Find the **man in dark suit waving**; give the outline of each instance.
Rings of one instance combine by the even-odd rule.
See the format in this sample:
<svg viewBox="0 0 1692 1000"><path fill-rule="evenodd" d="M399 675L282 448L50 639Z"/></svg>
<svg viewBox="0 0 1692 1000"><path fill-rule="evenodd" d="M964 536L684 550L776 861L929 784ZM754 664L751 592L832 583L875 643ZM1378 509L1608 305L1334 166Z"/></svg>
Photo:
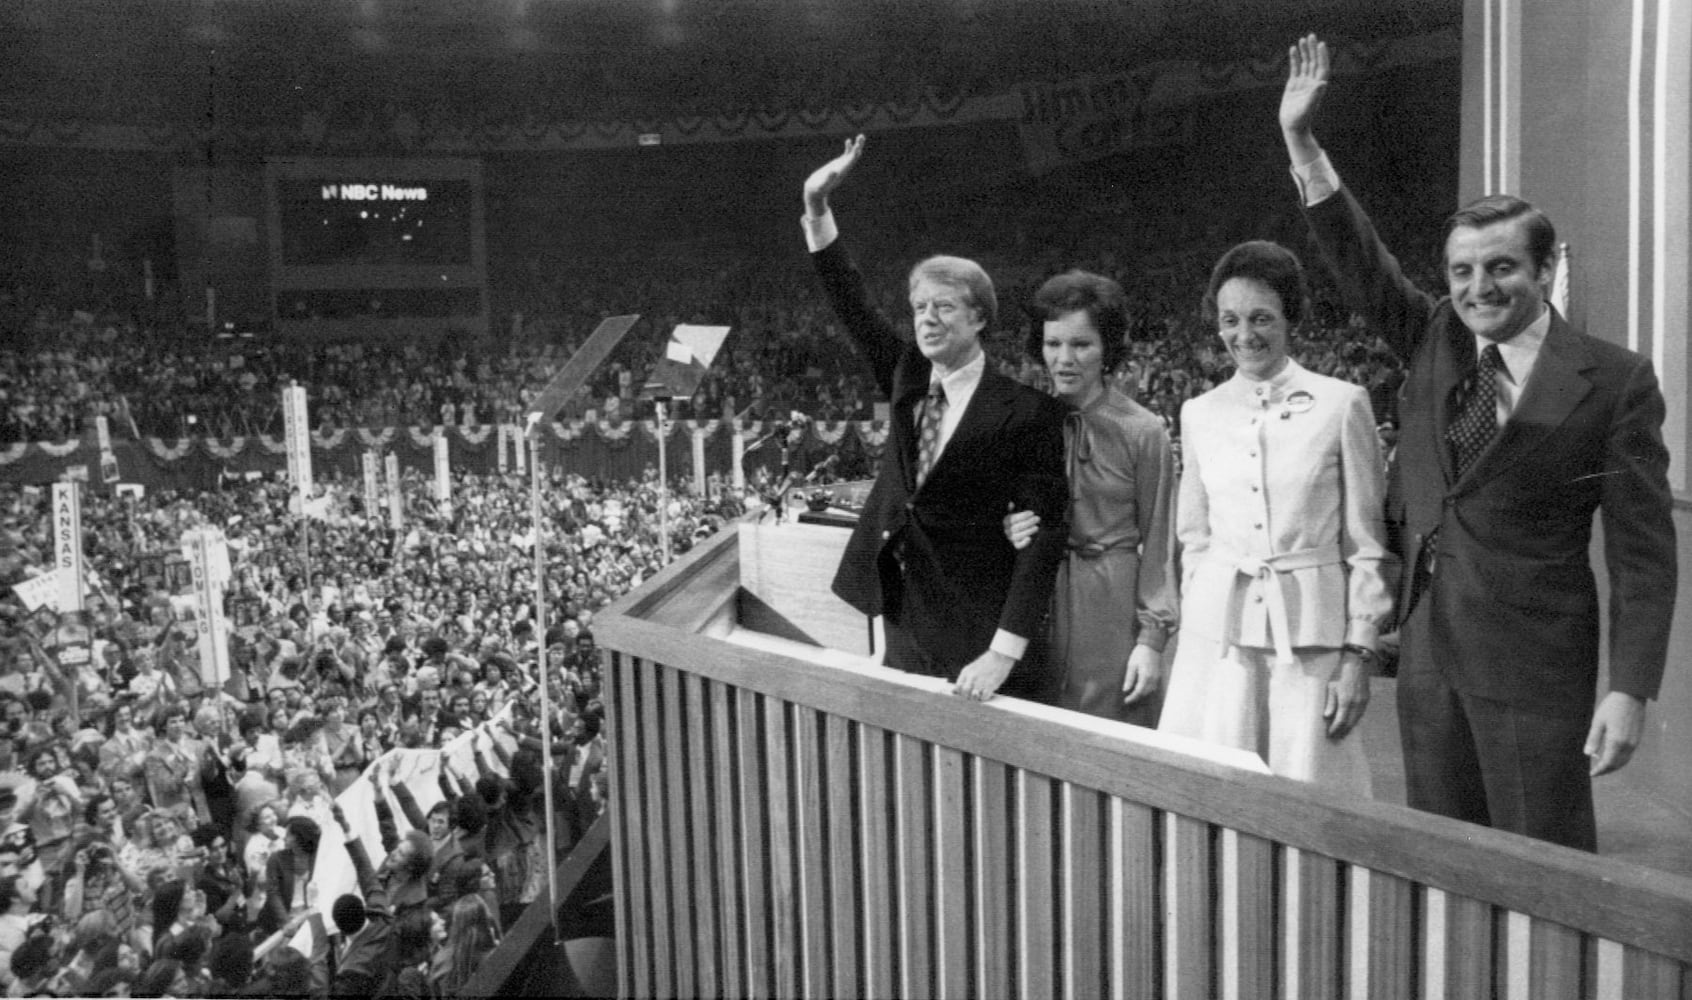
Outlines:
<svg viewBox="0 0 1692 1000"><path fill-rule="evenodd" d="M904 338L869 303L862 277L840 242L828 199L864 153L864 138L848 139L843 153L813 173L805 183L803 224L815 266L837 315L874 372L879 389L892 401L891 428L878 475L833 581L834 592L862 612L885 618L887 664L902 670L952 679L960 695L984 701L997 691L1045 701L1054 693L1039 641L1066 535L1067 488L1063 465L1063 407L1053 399L988 368L980 337L995 319L997 304L992 282L978 264L960 257L932 257L915 265L908 280L916 342ZM1018 551L1005 538L1000 521L1009 507L1035 510L1043 520L1033 543Z"/></svg>
<svg viewBox="0 0 1692 1000"><path fill-rule="evenodd" d="M1667 453L1660 433L1666 407L1648 359L1572 328L1547 302L1556 239L1550 221L1529 203L1507 195L1490 195L1458 211L1447 221L1444 268L1450 295L1435 300L1409 283L1310 130L1329 76L1327 47L1311 35L1294 45L1279 117L1308 222L1350 305L1407 363L1394 482L1386 518L1401 527L1405 572L1399 600L1402 646L1398 699L1410 805L1587 850L1597 848L1590 778L1623 767L1642 737L1646 700L1655 697L1664 667L1677 578ZM1594 510L1601 515L1610 585L1609 693L1597 701L1599 612L1589 547Z"/></svg>

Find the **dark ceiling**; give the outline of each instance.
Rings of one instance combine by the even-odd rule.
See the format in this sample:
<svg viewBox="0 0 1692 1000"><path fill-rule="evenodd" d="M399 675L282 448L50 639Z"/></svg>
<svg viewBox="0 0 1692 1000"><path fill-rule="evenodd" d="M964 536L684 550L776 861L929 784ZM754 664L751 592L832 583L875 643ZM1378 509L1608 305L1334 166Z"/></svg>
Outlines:
<svg viewBox="0 0 1692 1000"><path fill-rule="evenodd" d="M583 118L697 112L733 105L767 107L897 97L918 85L965 93L995 92L1014 82L1125 68L1165 58L1215 62L1272 56L1304 29L1354 41L1403 36L1460 25L1463 0L675 0L6 0L0 10L0 112L117 121L138 117L182 119L211 114L287 120L327 102L376 110L397 105L517 105L532 113Z"/></svg>

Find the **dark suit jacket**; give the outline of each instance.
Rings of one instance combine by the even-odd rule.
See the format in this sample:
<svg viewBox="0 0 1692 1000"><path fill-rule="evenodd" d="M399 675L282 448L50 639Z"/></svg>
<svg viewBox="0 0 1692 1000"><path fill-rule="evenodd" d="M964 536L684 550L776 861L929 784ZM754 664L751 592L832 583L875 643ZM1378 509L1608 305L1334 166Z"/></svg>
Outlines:
<svg viewBox="0 0 1692 1000"><path fill-rule="evenodd" d="M1649 360L1635 353L1579 332L1553 312L1548 334L1516 409L1491 445L1460 479L1456 475L1445 439L1453 388L1475 364L1474 339L1446 298L1435 299L1410 285L1350 192L1343 190L1305 212L1350 306L1409 363L1400 395L1400 436L1387 518L1398 525L1405 549L1399 620L1407 623L1401 673L1439 669L1462 692L1568 716L1588 716L1594 709L1600 618L1588 547L1594 510L1601 512L1611 589L1610 688L1643 698L1655 697L1664 667L1677 578L1668 457L1660 432L1666 408ZM1433 576L1419 593L1415 568L1434 529L1438 530ZM1418 600L1431 602L1425 631L1409 620Z"/></svg>
<svg viewBox="0 0 1692 1000"><path fill-rule="evenodd" d="M812 257L835 312L872 368L878 387L891 401L891 428L878 474L833 581L834 592L866 615L883 614L941 662L951 677L987 649L997 628L1032 639L1040 636L1067 535L1067 490L1062 429L1065 407L1053 398L993 371L990 364L947 446L920 490L914 484L917 451L913 409L927 391L933 365L869 304L861 275L838 239ZM1036 510L1043 522L1034 540L1020 551L1009 545L1001 525L1010 507ZM1009 691L1024 690L1032 672L1040 670L1036 643L1014 672Z"/></svg>

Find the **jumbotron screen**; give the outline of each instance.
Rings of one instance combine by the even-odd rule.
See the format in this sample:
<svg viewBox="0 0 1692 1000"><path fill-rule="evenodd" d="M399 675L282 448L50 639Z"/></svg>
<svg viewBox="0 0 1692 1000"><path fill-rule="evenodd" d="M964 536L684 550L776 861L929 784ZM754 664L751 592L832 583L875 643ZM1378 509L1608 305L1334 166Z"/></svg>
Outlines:
<svg viewBox="0 0 1692 1000"><path fill-rule="evenodd" d="M284 266L407 266L464 265L472 263L472 182L466 179L321 179L277 178L276 196Z"/></svg>

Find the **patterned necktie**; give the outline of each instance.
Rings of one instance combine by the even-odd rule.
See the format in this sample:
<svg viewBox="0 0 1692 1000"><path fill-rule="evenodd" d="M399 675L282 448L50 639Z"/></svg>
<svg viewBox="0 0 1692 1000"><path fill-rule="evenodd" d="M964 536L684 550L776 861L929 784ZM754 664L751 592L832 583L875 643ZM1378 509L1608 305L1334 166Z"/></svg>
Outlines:
<svg viewBox="0 0 1692 1000"><path fill-rule="evenodd" d="M1460 390L1462 396L1446 434L1458 476L1462 476L1486 448L1498 431L1496 374L1505 370L1497 344L1489 344L1480 355L1474 372Z"/></svg>
<svg viewBox="0 0 1692 1000"><path fill-rule="evenodd" d="M919 489L931 470L940 452L940 431L947 405L947 399L941 381L932 381L920 415L918 447L918 461L916 473L916 484Z"/></svg>

